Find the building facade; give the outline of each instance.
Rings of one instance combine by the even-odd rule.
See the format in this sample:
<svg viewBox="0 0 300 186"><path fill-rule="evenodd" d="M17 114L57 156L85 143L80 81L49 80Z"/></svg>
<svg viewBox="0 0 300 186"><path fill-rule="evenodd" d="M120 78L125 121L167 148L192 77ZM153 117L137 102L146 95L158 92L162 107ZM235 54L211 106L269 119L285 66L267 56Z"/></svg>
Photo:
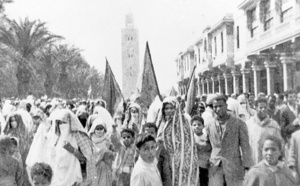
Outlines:
<svg viewBox="0 0 300 186"><path fill-rule="evenodd" d="M229 95L233 93L239 93L247 92L256 95L261 91L267 94L282 93L289 89L295 89L300 92L300 0L244 0L237 8L234 14L227 14L218 22L212 27L207 27L203 32L200 39L194 45L194 49L197 72L196 76L198 87L198 94L218 93L223 93Z"/></svg>
<svg viewBox="0 0 300 186"><path fill-rule="evenodd" d="M177 70L177 74L178 90L180 95L186 94L188 90L188 85L193 69L195 65L194 58L194 51L193 46L190 46L188 49L183 52L180 52L177 57L175 61L176 61Z"/></svg>
<svg viewBox="0 0 300 186"><path fill-rule="evenodd" d="M139 56L139 35L138 30L134 26L133 14L129 13L131 14L126 15L126 19L125 24L126 28L122 29L122 87L123 95L125 98L129 98L136 90L137 83L139 72L140 67Z"/></svg>

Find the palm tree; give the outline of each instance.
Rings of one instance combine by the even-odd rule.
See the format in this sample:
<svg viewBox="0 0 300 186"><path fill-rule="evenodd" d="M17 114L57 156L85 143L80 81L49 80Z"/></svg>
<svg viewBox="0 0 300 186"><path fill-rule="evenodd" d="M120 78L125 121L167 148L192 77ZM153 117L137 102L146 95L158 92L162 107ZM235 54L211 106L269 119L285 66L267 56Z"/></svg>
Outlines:
<svg viewBox="0 0 300 186"><path fill-rule="evenodd" d="M81 53L81 50L73 46L71 46L64 44L65 45L60 45L56 46L56 51L57 55L56 60L57 60L56 65L56 67L59 67L60 71L58 79L59 85L58 83L58 88L65 98L69 93L70 89L68 87L71 85L68 84L69 82L68 78L69 72L71 69L70 68L75 65L76 61L80 60L81 56L80 51Z"/></svg>
<svg viewBox="0 0 300 186"><path fill-rule="evenodd" d="M35 70L32 63L36 61L35 58L37 53L38 53L46 46L63 37L54 35L49 32L45 26L46 23L38 21L31 21L27 18L19 23L18 24L15 20L11 20L7 18L3 18L4 20L4 24L0 26L0 49L8 54L17 67L17 71L16 75L17 79L18 93L20 97L24 96L28 93L30 81L32 77L35 77Z"/></svg>
<svg viewBox="0 0 300 186"><path fill-rule="evenodd" d="M45 79L43 83L45 90L46 95L50 97L52 97L53 91L53 86L55 85L56 79L56 67L55 69L57 62L57 54L54 45L48 45L48 46L44 48L40 54L40 60L41 64L39 66L40 71L45 75Z"/></svg>

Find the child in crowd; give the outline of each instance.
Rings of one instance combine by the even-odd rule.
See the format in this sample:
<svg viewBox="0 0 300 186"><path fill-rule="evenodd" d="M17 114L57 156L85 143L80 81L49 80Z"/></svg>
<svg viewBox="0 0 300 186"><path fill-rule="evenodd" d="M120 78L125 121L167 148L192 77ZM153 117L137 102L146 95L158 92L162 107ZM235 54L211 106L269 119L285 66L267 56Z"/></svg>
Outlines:
<svg viewBox="0 0 300 186"><path fill-rule="evenodd" d="M17 159L20 163L22 166L22 161L20 153L18 149L18 139L14 137L10 137L11 141L12 141L12 145L10 153L11 156Z"/></svg>
<svg viewBox="0 0 300 186"><path fill-rule="evenodd" d="M113 155L111 149L111 144L109 136L107 135L107 131L106 124L99 118L97 118L93 123L91 128L89 132L89 135L92 140L94 144L94 150L96 163L97 173L97 185L106 186L111 186L112 184L112 165Z"/></svg>
<svg viewBox="0 0 300 186"><path fill-rule="evenodd" d="M156 157L158 161L157 167L160 173L163 185L166 186L172 186L172 172L170 164L170 157L165 148L162 141L160 140L156 142L157 144L156 153ZM155 138L157 141L157 133L158 129L156 125L153 123L147 123L143 125L144 131L144 133L148 134Z"/></svg>
<svg viewBox="0 0 300 186"><path fill-rule="evenodd" d="M51 184L52 177L53 173L51 168L48 164L42 163L35 163L33 167L31 169L31 178L33 182L33 186L50 186Z"/></svg>
<svg viewBox="0 0 300 186"><path fill-rule="evenodd" d="M152 135L143 133L144 134L139 135L136 141L136 146L138 150L139 154L139 158L137 162L134 167L131 177L131 181L130 182L131 186L162 186L162 183L161 178L159 172L157 168L156 149L156 143L155 139Z"/></svg>
<svg viewBox="0 0 300 186"><path fill-rule="evenodd" d="M130 178L131 174L134 164L135 148L134 143L135 131L131 129L123 129L121 132L121 140L116 128L117 126L118 125L113 125L113 131L111 137L111 141L117 153L115 160L113 164L113 174L114 178L113 185L120 186L130 186Z"/></svg>
<svg viewBox="0 0 300 186"><path fill-rule="evenodd" d="M251 168L246 177L244 182L244 186L296 186L297 182L292 172L283 162L279 160L282 154L282 145L281 140L274 136L269 135L262 140L260 145L261 145L263 160Z"/></svg>
<svg viewBox="0 0 300 186"><path fill-rule="evenodd" d="M203 186L208 186L208 170L209 160L211 152L211 145L210 145L208 137L204 129L204 121L202 117L195 115L197 116L192 117L191 121L192 129L193 129L195 142L197 146L198 152L199 164L200 168L199 169L200 181L200 185Z"/></svg>
<svg viewBox="0 0 300 186"><path fill-rule="evenodd" d="M12 156L14 150L13 149L13 142L10 137L6 136L0 136L0 185L11 186L21 186L22 184L22 171L23 173L22 167L18 160L13 157Z"/></svg>

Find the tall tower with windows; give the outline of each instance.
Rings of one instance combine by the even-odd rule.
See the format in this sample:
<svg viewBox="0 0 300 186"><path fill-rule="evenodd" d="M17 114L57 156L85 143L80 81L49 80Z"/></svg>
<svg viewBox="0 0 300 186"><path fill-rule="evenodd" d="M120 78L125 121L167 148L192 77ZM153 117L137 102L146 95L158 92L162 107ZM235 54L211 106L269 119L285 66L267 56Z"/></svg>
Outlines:
<svg viewBox="0 0 300 186"><path fill-rule="evenodd" d="M134 28L134 24L133 15L134 14L130 13L126 16L125 24L125 28L122 31L122 86L123 94L125 99L128 98L136 91L137 81L139 74L140 63L139 62L139 38L138 29Z"/></svg>

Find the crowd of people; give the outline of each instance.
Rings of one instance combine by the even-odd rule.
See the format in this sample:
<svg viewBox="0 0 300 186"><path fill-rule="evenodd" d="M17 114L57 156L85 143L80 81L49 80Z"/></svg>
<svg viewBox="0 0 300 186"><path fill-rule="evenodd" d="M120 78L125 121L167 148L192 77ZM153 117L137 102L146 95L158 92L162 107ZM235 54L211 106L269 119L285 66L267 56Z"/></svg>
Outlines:
<svg viewBox="0 0 300 186"><path fill-rule="evenodd" d="M185 97L164 97L162 102L157 97L146 112L135 100L122 103L112 116L106 109L106 103L102 100L66 100L55 98L51 99L44 97L37 99L31 95L24 100L14 99L7 99L2 102L0 118L0 186L35 186L39 185L48 186L186 186L284 186L300 185L299 175L300 171L300 113L300 93L290 90L283 94L266 95L260 92L255 98L252 94L245 93L238 95L213 94L197 96L193 105L187 105Z"/></svg>

